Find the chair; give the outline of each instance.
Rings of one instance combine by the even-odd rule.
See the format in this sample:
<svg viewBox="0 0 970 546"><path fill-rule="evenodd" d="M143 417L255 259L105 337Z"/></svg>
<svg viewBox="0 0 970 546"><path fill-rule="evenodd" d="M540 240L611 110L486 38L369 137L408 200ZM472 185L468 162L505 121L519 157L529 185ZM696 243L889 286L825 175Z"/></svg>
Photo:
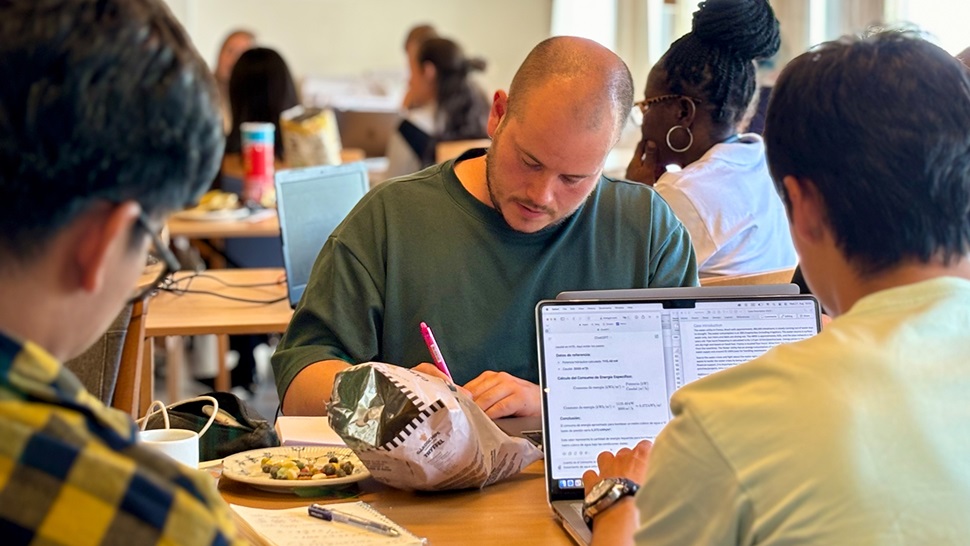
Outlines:
<svg viewBox="0 0 970 546"><path fill-rule="evenodd" d="M80 356L64 363L65 367L76 375L86 389L106 404L130 414L138 418L142 396L151 399L152 378L150 373L144 373L145 352L144 348L145 318L148 298L125 307L101 338Z"/></svg>
<svg viewBox="0 0 970 546"><path fill-rule="evenodd" d="M437 164L457 157L469 149L478 148L488 148L491 144L491 139L486 138L484 139L461 140L453 141L445 141L437 143L435 150L435 160Z"/></svg>
<svg viewBox="0 0 970 546"><path fill-rule="evenodd" d="M701 286L737 286L767 284L786 284L791 282L796 267L791 267L775 270L749 274L726 276L708 277L700 279Z"/></svg>

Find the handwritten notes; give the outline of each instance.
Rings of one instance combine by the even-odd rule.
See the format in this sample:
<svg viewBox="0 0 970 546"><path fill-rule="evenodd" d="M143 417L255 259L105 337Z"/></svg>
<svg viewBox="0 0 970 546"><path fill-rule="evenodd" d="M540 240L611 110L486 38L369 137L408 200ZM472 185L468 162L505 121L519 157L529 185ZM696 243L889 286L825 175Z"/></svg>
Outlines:
<svg viewBox="0 0 970 546"><path fill-rule="evenodd" d="M233 505L229 506L251 533L258 536L266 546L316 546L322 544L334 545L351 544L356 546L413 545L424 545L427 541L412 534L389 519L366 503L358 500L358 502L329 504L323 506L395 527L402 534L397 537L389 537L348 525L320 520L309 516L306 507L278 510L260 509Z"/></svg>

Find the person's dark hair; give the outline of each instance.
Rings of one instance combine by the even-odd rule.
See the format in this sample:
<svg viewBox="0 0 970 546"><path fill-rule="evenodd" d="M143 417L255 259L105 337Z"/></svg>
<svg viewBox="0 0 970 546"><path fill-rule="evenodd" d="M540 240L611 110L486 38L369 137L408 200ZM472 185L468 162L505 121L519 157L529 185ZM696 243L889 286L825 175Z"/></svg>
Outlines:
<svg viewBox="0 0 970 546"><path fill-rule="evenodd" d="M299 104L294 82L286 63L276 51L268 48L253 48L242 54L233 69L229 84L230 111L232 115L232 128L227 138L226 153L239 153L241 149L241 139L240 124L247 122L272 122L275 126L275 139L274 152L277 158L283 159L282 137L279 121L281 112Z"/></svg>
<svg viewBox="0 0 970 546"><path fill-rule="evenodd" d="M418 60L420 64L431 63L436 69L436 98L439 117L443 123L440 132L435 136L437 141L475 139L487 137L487 122L490 106L487 96L469 77L470 72L485 70L486 62L479 58L467 59L461 48L452 40L441 38L433 38L424 42L419 51Z"/></svg>
<svg viewBox="0 0 970 546"><path fill-rule="evenodd" d="M912 258L924 263L941 256L946 262L970 252L970 71L943 50L911 33L884 32L862 39L849 39L827 43L792 60L777 80L768 109L765 136L769 166L779 192L788 200L782 181L788 175L817 188L826 209L826 219L842 252L860 274L874 274Z"/></svg>
<svg viewBox="0 0 970 546"><path fill-rule="evenodd" d="M753 61L770 57L776 53L780 46L779 24L767 0L705 0L693 15L692 30L673 43L661 61L671 93L697 97L712 107L711 114L714 123L733 128L744 116L756 90L756 69Z"/></svg>
<svg viewBox="0 0 970 546"><path fill-rule="evenodd" d="M0 147L0 259L25 262L42 253L56 233L97 201L138 201L149 216L158 216L194 202L216 173L224 142L214 78L185 33L161 0L25 0L0 3L0 75Z"/></svg>
<svg viewBox="0 0 970 546"><path fill-rule="evenodd" d="M410 44L415 44L419 46L430 39L439 37L434 27L429 24L420 24L411 28L406 36L403 47L406 52Z"/></svg>

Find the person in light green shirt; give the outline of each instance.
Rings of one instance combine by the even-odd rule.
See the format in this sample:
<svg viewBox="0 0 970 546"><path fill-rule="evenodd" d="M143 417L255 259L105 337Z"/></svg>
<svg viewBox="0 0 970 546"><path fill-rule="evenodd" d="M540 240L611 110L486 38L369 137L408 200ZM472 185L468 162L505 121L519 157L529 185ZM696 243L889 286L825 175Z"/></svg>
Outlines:
<svg viewBox="0 0 970 546"><path fill-rule="evenodd" d="M534 307L540 299L554 298L562 290L698 285L697 272L689 235L664 202L649 187L602 177L603 165L631 111L633 90L629 70L617 56L593 42L576 38L553 38L538 44L517 73L508 92L495 93L487 126L493 145L413 175L385 183L367 195L332 234L319 255L303 297L272 361L285 414L323 414L336 373L353 364L377 359L445 378L432 364L418 325L423 321L432 328L454 378L492 418L540 413Z"/></svg>
<svg viewBox="0 0 970 546"><path fill-rule="evenodd" d="M628 497L599 512L593 521L594 544L706 545L843 544L863 545L966 544L970 535L970 359L970 72L942 49L916 36L890 31L865 38L826 43L792 61L778 79L767 115L766 140L770 170L787 206L791 231L807 284L835 318L820 334L797 343L779 346L753 361L697 381L675 393L670 404L674 417L655 441L598 457L599 472L587 471L584 481L590 488L602 478L626 477L643 484L635 498Z"/></svg>

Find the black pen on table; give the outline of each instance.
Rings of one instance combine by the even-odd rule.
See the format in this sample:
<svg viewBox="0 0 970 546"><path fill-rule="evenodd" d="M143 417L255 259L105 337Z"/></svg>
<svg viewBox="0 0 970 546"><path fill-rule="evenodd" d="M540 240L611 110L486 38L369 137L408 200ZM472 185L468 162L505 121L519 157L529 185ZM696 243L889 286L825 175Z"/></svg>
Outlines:
<svg viewBox="0 0 970 546"><path fill-rule="evenodd" d="M365 530L388 536L395 537L400 534L394 527L384 524L335 510L325 508L317 504L311 504L308 508L308 512L310 516L327 521L343 523L355 526Z"/></svg>

